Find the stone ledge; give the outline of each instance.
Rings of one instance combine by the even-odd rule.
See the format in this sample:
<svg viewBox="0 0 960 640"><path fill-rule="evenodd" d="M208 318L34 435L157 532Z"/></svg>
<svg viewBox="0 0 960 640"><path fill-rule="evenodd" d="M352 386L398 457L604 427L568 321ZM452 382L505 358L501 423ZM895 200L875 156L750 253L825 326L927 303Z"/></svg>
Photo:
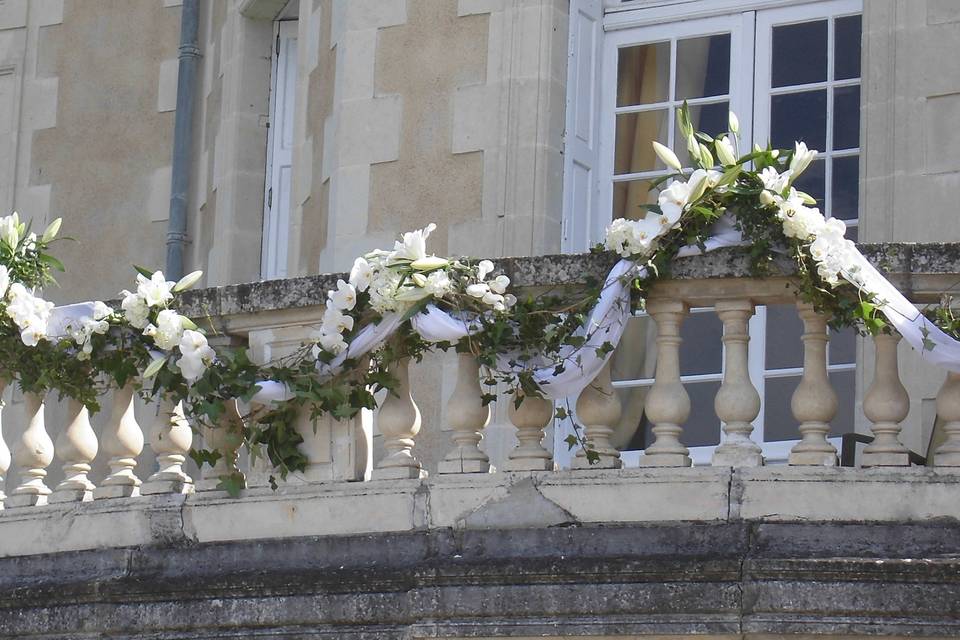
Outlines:
<svg viewBox="0 0 960 640"><path fill-rule="evenodd" d="M939 519L960 522L960 470L951 472L924 468L867 470L776 467L733 470L728 468L700 467L685 469L637 469L481 474L386 482L325 483L246 490L239 500L219 491L185 496L147 496L104 500L87 503L16 508L0 512L0 558L89 549L321 536L361 535L434 529L471 531L664 522L921 522Z"/></svg>
<svg viewBox="0 0 960 640"><path fill-rule="evenodd" d="M323 303L327 290L334 288L338 278L347 278L346 274L338 273L232 285L192 291L184 294L181 308L184 313L197 318L239 315L315 306ZM907 292L949 288L960 276L960 243L881 243L858 245L869 260ZM502 258L494 260L498 268L509 276L516 287L551 287L583 284L590 277L602 280L618 258L610 252L599 254L576 254ZM703 255L679 259L674 262L672 277L678 279L731 278L750 277L749 262L745 248L725 248ZM793 262L786 257L775 262L773 274L787 276L795 273Z"/></svg>
<svg viewBox="0 0 960 640"><path fill-rule="evenodd" d="M775 634L871 634L955 637L960 630L956 609L960 594L960 525L954 523L894 524L776 524L740 523L631 525L464 531L448 529L350 536L306 537L192 545L147 546L0 559L0 637L223 638L365 638L452 637L705 634L763 638ZM908 541L903 549L889 544L891 539Z"/></svg>

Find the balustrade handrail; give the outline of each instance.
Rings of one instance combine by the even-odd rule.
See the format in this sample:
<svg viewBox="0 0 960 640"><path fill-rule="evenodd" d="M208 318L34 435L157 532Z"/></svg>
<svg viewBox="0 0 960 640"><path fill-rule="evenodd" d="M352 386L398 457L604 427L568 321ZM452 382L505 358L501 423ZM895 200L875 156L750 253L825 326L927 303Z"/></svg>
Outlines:
<svg viewBox="0 0 960 640"><path fill-rule="evenodd" d="M756 305L797 301L790 286L795 266L787 257L774 261L767 278L752 277L746 248L730 248L674 261L671 277L656 284L648 297L648 313L658 327L656 342L657 374L647 400L655 438L641 459L642 466L689 467L692 461L683 442L683 424L690 414L690 401L680 380L678 364L679 328L691 306L714 306L724 328L724 371L714 407L725 432L712 461L715 466L738 467L763 465L763 453L750 437L761 403L746 370L750 320ZM29 425L12 452L18 478L5 503L10 507L223 489L223 482L249 482L237 465L242 415L234 408L223 417L221 429L206 429L204 441L224 455L198 479L188 477L183 468L191 438L182 413L173 406L163 406L147 437L134 417L130 385L115 392L115 407L99 441L78 403L71 404L70 423L54 444L45 430L42 397L30 396L27 404ZM181 313L221 324L228 334L242 339L254 328L311 325L340 273L210 288L183 294ZM325 437L332 443L319 447L328 458L347 451L361 462L336 465L328 473L306 472L307 481L422 478L425 473L415 452L421 417L406 374L407 361L399 361L394 372L401 385L381 405L380 422L387 452L370 474L361 460L364 447L369 448L369 425L347 427L329 418L321 437L308 419L300 427L311 453L310 438ZM826 438L838 404L829 380L825 353L827 320L806 303L796 302L803 324L804 375L790 404L799 426L799 441L790 453L789 464L796 466L837 466L837 450ZM901 427L910 401L898 375L897 335L876 335L876 373L862 403L874 436L862 455L862 466L910 466L910 453L900 440ZM960 284L960 244L885 243L860 246L863 253L915 302L929 302ZM489 473L489 458L478 446L490 414L483 405L477 362L469 355L461 355L456 388L449 401L458 416L451 420L452 447L438 468L441 474ZM611 424L619 418L621 407L612 387L608 365L576 400L576 412L583 427L583 447L573 465L574 470L621 467L620 454L610 442ZM518 288L563 288L602 279L617 258L609 253L501 258L495 263ZM553 468L552 453L540 442L554 415L553 405L544 399L528 398L509 412L519 441L504 465L505 472L548 471ZM949 374L935 404L947 438L935 452L934 465L960 468L960 374ZM55 455L68 478L51 490L44 481ZM157 453L158 468L143 470L137 463L146 442ZM97 455L109 461L108 477L94 480L87 475ZM0 505L10 457L0 434Z"/></svg>

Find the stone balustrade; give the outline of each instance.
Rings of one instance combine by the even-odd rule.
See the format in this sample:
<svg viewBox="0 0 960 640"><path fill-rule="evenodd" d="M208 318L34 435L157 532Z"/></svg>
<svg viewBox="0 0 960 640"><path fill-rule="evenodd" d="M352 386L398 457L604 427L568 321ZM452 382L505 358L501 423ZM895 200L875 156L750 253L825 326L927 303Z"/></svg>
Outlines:
<svg viewBox="0 0 960 640"><path fill-rule="evenodd" d="M676 261L674 278L658 284L649 297L646 310L655 327L656 376L644 402L654 438L640 457L639 466L669 475L693 464L683 435L692 404L680 376L680 328L692 307L712 307L723 326L724 365L713 408L722 425L722 439L712 455L713 468L753 468L765 465L763 453L751 435L762 403L747 370L750 349L749 320L758 305L795 304L802 323L803 374L789 405L799 427L786 463L791 467L837 467L839 454L827 436L837 410L837 395L830 382L826 352L828 320L794 295L789 262L777 265L771 278L749 278L744 252L732 249ZM135 388L130 384L113 392L111 413L93 418L104 421L99 438L84 407L70 401L67 420L54 444L45 425L44 397L25 394L26 427L16 442L0 441L0 479L7 479L3 504L9 511L42 507L47 504L95 502L119 499L144 500L153 495L219 492L224 478L241 479L251 488L263 484L264 470L241 459L243 408L233 402L218 426L194 436L180 408L161 400L147 434L135 418ZM418 455L418 435L441 427L423 421L406 361L400 361L394 371L400 387L381 401L375 428L382 436L382 452L372 464L371 415L348 421L325 419L300 425L309 469L295 478L297 485L366 480L372 485L422 479L428 475ZM479 365L470 354L458 355L455 389L446 401L450 443L436 467L442 477L485 475L491 473L555 473L554 446L543 437L554 421L554 403L534 396L507 402L517 443L496 470L481 445L492 412L482 401ZM189 292L183 301L187 314L212 317L220 330L241 342L246 340L256 357L268 359L299 343L309 325L319 319L325 292L336 279L334 274ZM874 438L859 457L862 467L909 467L912 461L900 433L911 402L899 376L897 336L885 334L869 339L875 352L872 381L863 397L862 410ZM865 253L917 302L930 301L960 273L960 248L955 245L890 245L864 246ZM607 365L573 402L590 451L577 451L567 473L619 469L624 465L611 437L622 410ZM502 259L497 264L521 288L573 286L590 277L602 278L614 260L608 254ZM934 403L945 437L933 453L935 467L960 469L960 376L950 373ZM192 443L223 452L221 457L194 477L188 475L187 458ZM53 488L46 483L47 470L57 460L65 478ZM99 455L109 469L103 478L90 474ZM156 459L143 464L145 443Z"/></svg>

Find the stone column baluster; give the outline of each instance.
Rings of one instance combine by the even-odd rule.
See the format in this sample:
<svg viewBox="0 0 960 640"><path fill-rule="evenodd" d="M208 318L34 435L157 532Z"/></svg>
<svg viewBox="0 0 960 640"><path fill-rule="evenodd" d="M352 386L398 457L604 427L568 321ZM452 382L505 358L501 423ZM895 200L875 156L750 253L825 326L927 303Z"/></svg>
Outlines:
<svg viewBox="0 0 960 640"><path fill-rule="evenodd" d="M933 462L935 466L946 466L955 467L960 466L960 373L954 372L948 372L946 379L936 398L937 417L943 422L943 429L946 436L945 441L935 450Z"/></svg>
<svg viewBox="0 0 960 640"><path fill-rule="evenodd" d="M158 470L150 476L141 488L141 493L145 495L169 493L182 494L192 493L194 489L193 479L183 471L183 466L193 442L193 432L183 413L182 403L175 403L163 396L159 401L158 412L149 432L149 443L157 458Z"/></svg>
<svg viewBox="0 0 960 640"><path fill-rule="evenodd" d="M804 347L804 366L802 378L791 399L791 408L794 416L800 425L801 440L790 450L789 465L837 466L837 449L827 439L831 421L836 415L838 404L837 396L829 382L826 348L828 338L826 330L827 318L814 310L813 305L801 302L797 304L799 314L804 324L802 339Z"/></svg>
<svg viewBox="0 0 960 640"><path fill-rule="evenodd" d="M20 469L20 483L6 500L6 507L41 505L47 504L51 489L45 484L46 470L54 459L54 445L45 428L44 413L44 395L36 393L24 393L27 426L13 451L13 460Z"/></svg>
<svg viewBox="0 0 960 640"><path fill-rule="evenodd" d="M245 485L245 477L240 471L238 467L239 450L243 443L243 422L236 399L226 402L226 410L220 418L216 427L204 427L203 432L204 444L205 448L218 451L221 455L213 466L204 465L201 471L201 479L196 482L196 491L200 492L222 489L221 482L226 478L235 477Z"/></svg>
<svg viewBox="0 0 960 640"><path fill-rule="evenodd" d="M510 420L517 428L518 445L510 453L503 467L507 471L551 470L553 466L552 455L541 444L544 434L544 429L549 425L555 414L553 402L545 398L525 397L518 408L515 399L511 399L508 412Z"/></svg>
<svg viewBox="0 0 960 640"><path fill-rule="evenodd" d="M748 300L723 300L716 303L715 308L724 328L723 341L725 349L725 365L723 381L715 399L715 410L723 425L724 439L714 452L712 460L713 466L753 467L763 465L762 449L750 437L753 430L753 422L759 413L760 397L749 376L748 361L748 347L749 341L748 322L754 311L754 305Z"/></svg>
<svg viewBox="0 0 960 640"><path fill-rule="evenodd" d="M95 458L98 450L97 436L91 425L88 410L79 400L71 398L68 401L68 424L58 437L56 443L56 456L64 462L63 467L65 479L57 485L49 499L50 503L89 501L93 499L94 484L88 478L92 462Z"/></svg>
<svg viewBox="0 0 960 640"><path fill-rule="evenodd" d="M426 473L413 451L415 439L421 428L421 414L411 395L409 380L409 358L404 358L391 366L391 374L398 382L396 389L387 395L377 415L377 423L383 438L383 445L386 452L384 456L377 464L371 475L374 480L391 479L426 478Z"/></svg>
<svg viewBox="0 0 960 640"><path fill-rule="evenodd" d="M131 497L140 495L141 480L134 473L137 463L137 457L141 454L144 444L143 432L136 420L134 409L135 403L135 391L132 382L114 390L114 402L110 417L102 435L103 450L110 456L108 463L111 472L94 491L94 499L122 497Z"/></svg>
<svg viewBox="0 0 960 640"><path fill-rule="evenodd" d="M876 439L863 450L862 467L883 466L910 466L908 449L899 441L901 423L906 417L909 411L909 397L899 377L897 346L901 338L898 334L880 334L873 337L876 353L874 381L864 397L863 406L865 415L872 422L871 431Z"/></svg>
<svg viewBox="0 0 960 640"><path fill-rule="evenodd" d="M6 497L4 490L7 473L11 464L11 453L6 443L3 435L2 420L0 420L0 511L3 510ZM6 381L0 379L0 417L2 417L2 411L5 405L2 399L2 397L7 385Z"/></svg>
<svg viewBox="0 0 960 640"><path fill-rule="evenodd" d="M680 300L648 300L647 311L657 324L657 359L654 383L647 395L644 409L648 418L653 425L652 430L656 440L646 450L639 463L644 466L678 467L691 466L692 462L688 450L681 442L682 426L688 418L691 410L690 398L680 379L680 368L679 349L681 343L680 326L688 311L688 306Z"/></svg>
<svg viewBox="0 0 960 640"><path fill-rule="evenodd" d="M443 474L454 473L488 473L490 469L489 457L478 448L482 438L482 432L490 418L490 407L483 404L481 387L479 380L479 364L473 354L461 352L458 356L458 373L456 386L448 401L446 411L447 419L453 428L452 439L455 446L438 465L438 472Z"/></svg>
<svg viewBox="0 0 960 640"><path fill-rule="evenodd" d="M576 404L577 417L584 425L584 438L592 450L600 457L593 465L588 461L586 449L580 448L571 466L575 469L606 468L621 468L622 464L619 451L613 446L610 439L621 416L622 410L620 400L613 386L611 378L611 358L606 363L596 377L580 394Z"/></svg>

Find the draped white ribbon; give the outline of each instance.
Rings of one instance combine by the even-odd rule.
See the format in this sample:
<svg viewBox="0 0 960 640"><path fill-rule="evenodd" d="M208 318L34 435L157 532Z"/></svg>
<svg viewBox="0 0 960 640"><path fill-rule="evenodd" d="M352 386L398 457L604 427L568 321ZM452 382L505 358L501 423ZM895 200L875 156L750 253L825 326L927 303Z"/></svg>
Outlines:
<svg viewBox="0 0 960 640"><path fill-rule="evenodd" d="M558 399L577 396L598 374L613 352L602 347L607 342L617 347L630 316L630 287L633 279L646 277L648 269L624 258L616 263L607 276L597 302L584 325L576 334L586 339L580 347L565 346L558 355L564 366L558 368L555 362L543 362L532 371L534 379L549 398ZM910 345L929 363L960 373L960 342L947 335L918 311L915 306L875 269L863 255L856 251L853 268L840 274L861 290L874 296L876 306ZM456 342L479 331L482 325L474 315L449 313L434 305L428 305L422 312L411 318L412 328L427 342ZM345 350L329 363L317 362L317 369L325 378L340 374L347 359L356 360L378 347L402 325L402 314L392 313L383 317L378 323L365 326L353 339ZM86 302L54 308L48 324L48 334L63 338L68 322L93 315L93 302ZM744 244L729 215L724 215L713 226L714 235L704 242L706 252ZM258 381L259 390L251 400L251 404L267 405L291 399L293 395L286 385L275 381ZM510 353L499 359L498 369L519 372L520 368L511 364ZM704 253L699 246L690 245L679 249L678 258Z"/></svg>

